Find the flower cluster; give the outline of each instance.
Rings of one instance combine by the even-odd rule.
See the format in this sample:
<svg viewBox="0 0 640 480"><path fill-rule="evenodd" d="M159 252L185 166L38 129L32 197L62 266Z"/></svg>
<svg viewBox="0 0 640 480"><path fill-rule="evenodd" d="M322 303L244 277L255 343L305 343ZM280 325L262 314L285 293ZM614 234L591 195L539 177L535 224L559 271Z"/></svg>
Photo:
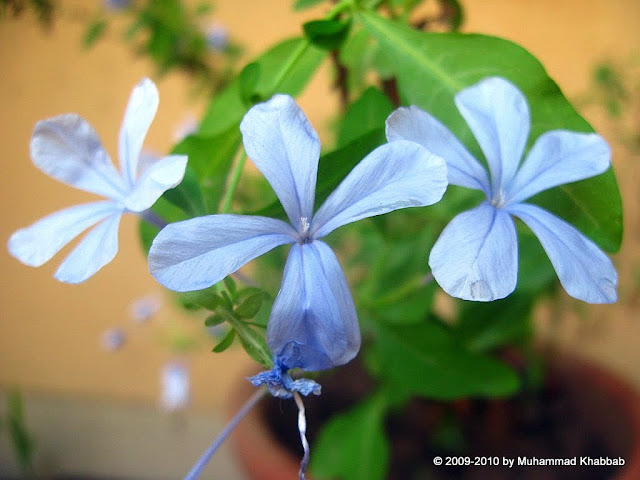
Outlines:
<svg viewBox="0 0 640 480"><path fill-rule="evenodd" d="M273 368L249 379L255 386L264 385L275 397L295 397L303 418L304 412L299 395L320 394L320 386L312 380L291 378L290 370L320 371L347 363L360 351L360 330L355 306L345 274L333 250L323 241L331 232L347 224L400 209L432 205L442 198L449 183L483 192L486 198L478 207L455 216L441 234L427 257L434 278L448 294L465 300L489 301L506 297L516 289L518 269L517 217L538 237L567 293L590 304L616 302L617 274L611 261L596 245L573 226L531 202L532 197L545 190L601 174L610 167L610 149L598 134L553 130L540 135L522 160L529 139L530 117L528 102L520 90L503 78L489 77L459 92L454 100L483 153L488 171L440 120L415 106L399 108L386 119L387 143L378 147L360 161L317 210L315 206L320 141L305 115L290 96L280 94L251 108L240 123L244 149L278 196L288 220L249 215L219 214L197 217L166 225L155 238L149 252L149 271L164 287L184 293L213 286L254 259L279 246L290 245L280 288L267 323L266 340L273 357ZM141 154L144 138L158 107L158 92L152 81L145 79L132 90L119 137L120 173L114 166L92 127L76 114L61 115L37 123L30 145L33 164L52 177L82 190L104 196L106 200L73 207L55 213L11 235L8 250L24 264L42 266L84 230L96 225L65 259L54 276L64 282L76 283L85 281L116 256L119 219L128 212L152 219L150 209L162 194L182 181L188 158L180 155L145 161ZM184 371L173 367L164 372L169 409L187 401L188 385ZM303 419L299 426L305 452L300 474L303 479L308 453ZM108 348L117 348L122 341L116 336L107 339ZM207 461L205 457L193 470L194 479Z"/></svg>

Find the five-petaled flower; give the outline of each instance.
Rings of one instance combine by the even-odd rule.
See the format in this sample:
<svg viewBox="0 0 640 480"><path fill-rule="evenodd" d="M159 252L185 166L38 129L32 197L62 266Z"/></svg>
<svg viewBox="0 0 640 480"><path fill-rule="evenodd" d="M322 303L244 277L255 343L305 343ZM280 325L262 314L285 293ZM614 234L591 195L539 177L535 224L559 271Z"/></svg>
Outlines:
<svg viewBox="0 0 640 480"><path fill-rule="evenodd" d="M389 140L411 140L419 143L447 161L449 183L483 191L488 199L474 209L457 215L444 230L430 253L429 262L435 279L446 292L453 296L469 300L488 301L505 297L515 289L517 281L518 253L516 231L512 215L521 219L537 236L550 259L565 290L573 297L591 303L608 303L616 301L617 274L611 261L597 246L574 227L543 209L525 201L537 193L559 185L584 179L603 173L610 166L610 149L604 140L596 134L555 130L546 132L537 139L524 161L520 164L529 134L530 114L526 98L516 87L504 79L491 77L459 92L455 98L457 108L473 132L487 160L490 175L453 134L436 118L414 106L397 110L387 119L387 136Z"/></svg>
<svg viewBox="0 0 640 480"><path fill-rule="evenodd" d="M187 160L186 156L172 155L150 163L139 161L144 139L158 107L158 91L153 82L145 78L133 89L125 114L119 137L119 151L121 172L117 171L94 130L86 121L76 114L65 114L41 121L36 124L31 142L31 155L34 164L51 177L82 190L104 196L107 200L75 206L56 212L13 234L7 243L11 254L25 264L36 267L44 264L66 245L88 228L97 224L74 249L56 271L55 277L62 282L77 283L85 281L113 259L118 250L118 229L122 213L144 214L165 191L178 185L184 176Z"/></svg>
<svg viewBox="0 0 640 480"><path fill-rule="evenodd" d="M292 244L285 267L281 287L273 306L267 329L267 342L274 355L275 368L265 381L270 387L297 388L286 376L286 371L296 367L311 371L322 370L346 363L357 354L360 344L360 332L354 305L344 273L334 253L321 239L340 226L365 218L402 208L426 206L439 201L447 187L445 162L414 142L400 141L382 145L373 151L356 166L314 214L314 203L320 144L317 134L292 98L284 95L276 95L271 100L253 107L245 116L240 126L246 152L270 183L281 202L291 223L267 217L222 214L200 217L168 225L155 238L149 254L150 271L159 282L172 290L183 291L203 289L218 282L251 260L280 245Z"/></svg>

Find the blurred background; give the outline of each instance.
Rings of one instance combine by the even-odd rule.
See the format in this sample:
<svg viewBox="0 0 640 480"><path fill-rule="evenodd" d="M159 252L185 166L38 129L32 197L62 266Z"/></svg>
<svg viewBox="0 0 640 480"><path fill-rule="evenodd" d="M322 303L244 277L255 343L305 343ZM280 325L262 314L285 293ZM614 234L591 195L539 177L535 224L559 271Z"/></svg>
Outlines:
<svg viewBox="0 0 640 480"><path fill-rule="evenodd" d="M224 424L229 394L254 367L243 351L235 348L220 355L209 352L216 341L202 330L202 319L183 314L171 296L149 276L133 216L126 216L121 224L119 253L114 261L83 285L70 286L51 278L63 254L39 269L23 266L4 250L0 258L0 412L6 408L6 393L17 389L23 396L26 422L35 439L38 465L46 472L86 473L111 478L175 478L183 475ZM620 277L620 301L614 306L586 307L565 296L557 307L541 305L536 314L540 338L595 359L640 387L640 189L640 29L640 3L635 0L539 0L535 2L506 0L462 0L466 15L463 30L500 36L515 41L535 54L578 109L613 146L613 163L623 195L625 231L621 252L614 257ZM63 113L76 112L92 124L115 160L121 119L132 87L145 75L154 78L160 91L160 107L146 139L145 149L164 154L206 106L198 85L185 72L170 72L160 77L149 59L136 55L121 36L126 23L112 10L109 27L91 50L82 46L89 24L106 6L101 2L61 0L51 25L44 29L29 11L14 19L7 11L0 21L0 137L3 167L0 177L0 237L5 243L11 233L58 209L91 200L89 195L52 180L31 165L28 145L35 121ZM203 30L214 26L244 47L239 64L286 36L300 35L300 24L326 12L324 5L300 13L291 11L291 0L216 0L210 13L203 17ZM331 70L325 64L298 101L323 139L330 141L330 122L338 104L338 93L331 91ZM187 407L162 397L162 377L168 365L190 378L190 401ZM226 447L207 469L212 478L243 479ZM7 435L0 435L0 476L18 472Z"/></svg>

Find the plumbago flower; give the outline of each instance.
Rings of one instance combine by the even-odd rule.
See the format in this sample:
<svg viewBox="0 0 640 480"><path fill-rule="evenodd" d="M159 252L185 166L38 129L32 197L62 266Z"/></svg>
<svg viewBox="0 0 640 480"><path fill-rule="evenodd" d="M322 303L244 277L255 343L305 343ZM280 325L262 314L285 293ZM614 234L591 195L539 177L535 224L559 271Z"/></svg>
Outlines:
<svg viewBox="0 0 640 480"><path fill-rule="evenodd" d="M76 114L65 114L41 121L36 124L31 142L31 154L34 165L51 177L82 190L104 196L107 200L75 206L56 212L13 234L8 241L8 248L11 254L25 264L36 267L44 264L66 245L88 228L96 224L57 269L54 277L63 282L78 283L85 281L113 259L118 250L118 230L121 217L124 213L136 213L142 216L150 215L147 211L165 191L178 185L184 176L187 156L174 155L150 162L138 162L146 133L155 115L159 101L157 88L151 80L145 78L133 89L125 114L119 137L119 151L121 172L117 171L94 130L86 121Z"/></svg>
<svg viewBox="0 0 640 480"><path fill-rule="evenodd" d="M291 223L265 217L222 214L196 218L168 225L156 236L149 253L150 272L161 284L175 291L199 290L215 284L251 260L280 245L292 244L284 270L282 285L273 306L267 329L267 343L274 355L274 369L254 377L254 384L266 384L273 395L288 397L296 390L303 394L319 393L319 385L307 380L292 380L286 372L297 367L311 372L326 369L349 362L360 349L360 333L355 308L344 273L334 253L321 239L340 226L371 216L383 214L400 208L426 206L438 202L447 187L445 162L414 142L399 141L380 146L360 162L314 214L314 202L320 143L317 134L292 98L284 95L276 95L271 100L253 107L245 116L240 126L246 152L270 183L281 202Z"/></svg>
<svg viewBox="0 0 640 480"><path fill-rule="evenodd" d="M491 77L459 92L455 98L456 106L474 134L487 160L490 175L453 134L436 118L414 106L398 109L387 120L386 128L388 140L410 140L420 143L447 161L449 183L483 191L487 199L477 208L457 215L443 231L430 253L429 264L435 279L448 294L467 300L488 301L508 296L516 288L518 261L516 230L512 216L520 218L537 236L550 259L565 290L573 297L591 303L608 303L616 301L617 274L611 261L597 246L574 227L543 209L525 201L537 193L559 185L584 179L603 173L610 166L610 148L599 135L558 130L548 131L537 139L524 161L520 163L529 134L530 114L526 98L516 87L504 79Z"/></svg>

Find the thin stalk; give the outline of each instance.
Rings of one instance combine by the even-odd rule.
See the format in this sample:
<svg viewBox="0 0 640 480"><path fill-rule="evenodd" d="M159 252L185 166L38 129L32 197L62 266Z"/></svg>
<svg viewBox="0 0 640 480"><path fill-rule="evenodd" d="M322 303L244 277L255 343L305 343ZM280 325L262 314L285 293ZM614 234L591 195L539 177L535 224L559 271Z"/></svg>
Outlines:
<svg viewBox="0 0 640 480"><path fill-rule="evenodd" d="M267 391L266 387L262 387L254 393L235 416L230 421L222 432L202 455L190 471L184 478L184 480L196 480L217 450L244 417L265 395Z"/></svg>
<svg viewBox="0 0 640 480"><path fill-rule="evenodd" d="M245 165L247 156L245 151L243 150L241 155L233 169L231 180L226 190L221 211L221 213L229 213L233 199L236 190Z"/></svg>
<svg viewBox="0 0 640 480"><path fill-rule="evenodd" d="M304 453L299 472L299 480L305 480L305 471L309 462L310 454L310 450L306 435L306 417L304 404L301 397L298 392L293 392L294 399L299 410L298 421L298 425L301 441L303 447Z"/></svg>
<svg viewBox="0 0 640 480"><path fill-rule="evenodd" d="M152 210L148 209L138 213L138 215L144 220L150 224L155 226L160 229L163 229L168 223L161 217Z"/></svg>

